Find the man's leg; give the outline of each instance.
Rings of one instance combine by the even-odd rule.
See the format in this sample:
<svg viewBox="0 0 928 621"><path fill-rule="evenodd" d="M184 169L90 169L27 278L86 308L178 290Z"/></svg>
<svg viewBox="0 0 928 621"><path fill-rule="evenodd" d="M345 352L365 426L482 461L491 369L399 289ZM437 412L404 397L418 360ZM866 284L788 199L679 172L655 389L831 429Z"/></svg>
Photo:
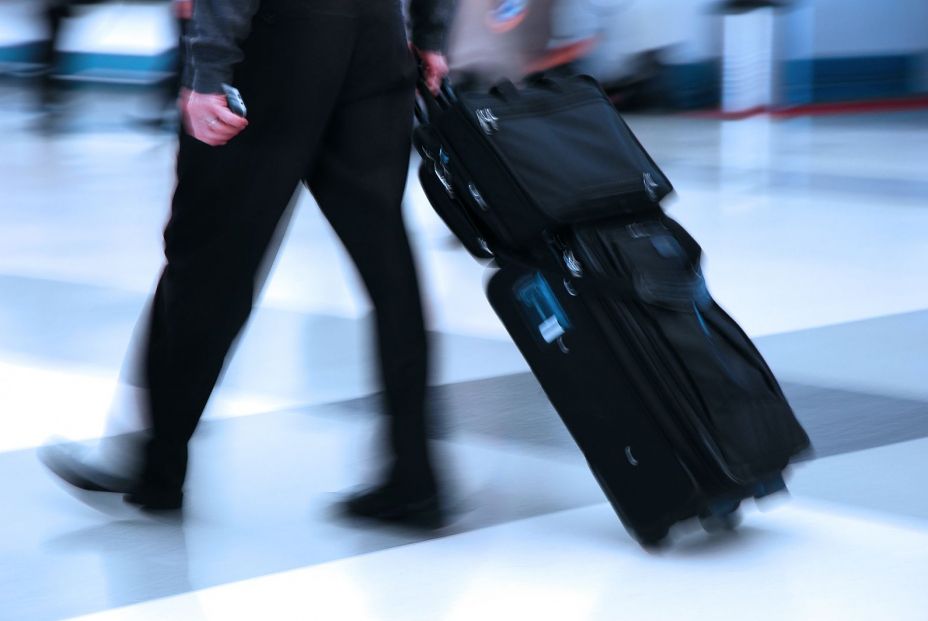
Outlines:
<svg viewBox="0 0 928 621"><path fill-rule="evenodd" d="M260 129L246 138L244 133L222 148L210 147L182 134L178 158L178 182L172 205L171 218L165 232L165 264L152 301L139 331L144 342L137 356L147 427L139 445L132 446L127 438L117 440L120 450L136 453L137 471L119 472L120 463L85 464L76 456L48 453L43 460L57 475L79 488L95 491L129 492L128 501L148 508L167 509L180 507L186 473L188 444L224 365L228 351L251 312L259 270L279 222L299 181L302 162L295 157L284 158L260 136Z"/></svg>
<svg viewBox="0 0 928 621"><path fill-rule="evenodd" d="M402 200L408 168L413 104L414 65L401 31L392 32L393 19L359 45L367 47L357 54L349 78L350 83L336 109L317 162L307 178L310 189L356 265L375 309L379 354L388 415L387 442L389 460L384 482L394 501L433 499L437 485L428 448L424 402L427 376L427 346L418 279L402 216Z"/></svg>
<svg viewBox="0 0 928 621"><path fill-rule="evenodd" d="M355 35L355 20L349 15L327 14L293 22L256 18L243 69L236 74L236 82L249 106L250 126L224 148L212 148L183 135L178 162L178 184L174 198L172 216L165 233L166 265L153 300L145 365L149 392L151 428L141 483L145 494L178 494L186 474L187 446L222 368L228 350L251 311L256 286L255 279L270 241L303 172L311 165L347 71Z"/></svg>
<svg viewBox="0 0 928 621"><path fill-rule="evenodd" d="M258 14L244 48L245 60L236 70L234 81L248 103L250 124L246 130L223 147L210 147L182 133L177 166L177 182L169 224L165 231L165 265L147 318L146 342L140 357L147 398L148 432L140 472L131 477L131 502L151 508L169 508L180 504L187 467L187 446L221 371L231 345L251 312L258 273L280 220L300 180L315 156L348 68L357 32L354 15L333 10L319 15L307 14L305 3L266 2L267 6L281 6L281 16ZM55 454L45 461L57 474L75 486L103 491L124 491L109 484L95 485L93 468ZM287 11L299 10L298 19L289 19Z"/></svg>

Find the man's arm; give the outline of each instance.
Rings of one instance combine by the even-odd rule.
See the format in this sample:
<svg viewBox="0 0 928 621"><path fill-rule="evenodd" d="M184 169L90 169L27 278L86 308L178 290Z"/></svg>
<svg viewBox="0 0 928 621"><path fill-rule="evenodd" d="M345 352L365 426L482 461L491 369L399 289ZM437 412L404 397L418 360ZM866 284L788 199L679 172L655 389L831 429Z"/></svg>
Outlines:
<svg viewBox="0 0 928 621"><path fill-rule="evenodd" d="M445 36L449 28L454 15L455 4L454 0L411 0L409 12L412 34L412 42L415 47L420 50L436 52L442 52L444 48Z"/></svg>
<svg viewBox="0 0 928 621"><path fill-rule="evenodd" d="M178 18L189 19L183 42L185 62L182 80L183 87L179 103L186 132L197 139L212 146L224 145L247 126L247 121L230 111L221 90L221 84L231 82L233 66L244 58L240 45L249 32L252 18L259 8L260 0L178 0L176 6Z"/></svg>
<svg viewBox="0 0 928 621"><path fill-rule="evenodd" d="M175 17L180 20L189 20L192 18L193 6L193 0L173 0L173 8Z"/></svg>
<svg viewBox="0 0 928 621"><path fill-rule="evenodd" d="M422 64L428 89L435 93L438 89L441 81L448 72L448 66L443 54L446 35L454 15L455 0L412 0L409 8L412 36L412 44Z"/></svg>
<svg viewBox="0 0 928 621"><path fill-rule="evenodd" d="M184 41L185 67L183 79L184 86L196 92L206 94L221 92L221 83L231 83L233 66L244 58L240 46L249 32L252 18L259 8L260 0L194 0L192 16Z"/></svg>

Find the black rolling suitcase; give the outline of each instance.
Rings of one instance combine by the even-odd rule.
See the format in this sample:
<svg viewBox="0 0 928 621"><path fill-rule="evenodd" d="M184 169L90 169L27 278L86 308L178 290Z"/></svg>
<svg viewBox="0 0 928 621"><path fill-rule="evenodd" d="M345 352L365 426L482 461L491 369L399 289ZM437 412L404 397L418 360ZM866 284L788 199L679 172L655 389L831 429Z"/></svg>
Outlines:
<svg viewBox="0 0 928 621"><path fill-rule="evenodd" d="M765 362L738 325L711 299L700 270L701 248L681 227L662 212L658 203L671 187L629 131L606 132L606 142L619 140L625 166L619 167L622 178L643 178L644 184L614 183L610 203L598 203L595 218L584 201L558 213L546 209L521 222L542 199L532 193L532 176L511 169L527 164L509 156L518 146L498 144L500 128L485 124L488 99L472 95L458 99L446 85L442 103L431 99L429 115L420 109L416 143L423 158L420 177L430 201L467 248L478 258L493 258L487 296L581 450L614 509L631 533L644 545L658 544L676 522L699 516L708 529L734 526L740 501L783 490L782 470L810 444ZM569 94L570 83L561 83L555 93L542 93L529 105L512 94L489 93L495 107L515 102L521 106L492 117L519 120L517 133L540 125L524 116L535 114L542 127L565 109L568 117L596 95L580 81L583 96ZM605 147L596 136L572 135L563 144L600 153ZM474 143L483 140L494 157L472 164L462 153L481 153ZM661 178L659 193L647 182ZM577 122L567 118L561 132ZM523 201L512 208L513 196Z"/></svg>
<svg viewBox="0 0 928 621"><path fill-rule="evenodd" d="M786 488L781 474L795 455L808 447L808 440L765 362L741 329L709 296L698 268L699 246L672 220L662 215L652 220L605 223L576 230L558 242L567 273L560 273L546 260L511 262L494 271L487 284L488 297L587 460L608 499L630 532L644 545L658 544L676 522L698 516L707 529L730 528L737 523L737 509L743 498L762 497Z"/></svg>
<svg viewBox="0 0 928 621"><path fill-rule="evenodd" d="M567 293L561 282L542 273L518 266L509 266L495 271L488 283L488 296L494 309L528 361L533 372L586 458L594 475L625 526L642 545L656 544L664 538L671 524L699 514L703 509L703 496L674 449L655 422L645 415L646 406L633 377L623 372L623 363L607 343L594 315L582 300Z"/></svg>

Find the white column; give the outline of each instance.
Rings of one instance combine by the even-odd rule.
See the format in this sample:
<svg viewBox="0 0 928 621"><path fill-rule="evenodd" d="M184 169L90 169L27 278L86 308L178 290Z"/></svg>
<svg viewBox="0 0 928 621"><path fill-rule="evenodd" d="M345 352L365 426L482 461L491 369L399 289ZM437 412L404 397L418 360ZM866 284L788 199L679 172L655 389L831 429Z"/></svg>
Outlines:
<svg viewBox="0 0 928 621"><path fill-rule="evenodd" d="M736 113L771 107L774 102L774 71L773 60L775 12L773 8L758 8L742 12L723 15L723 63L722 108L724 112Z"/></svg>

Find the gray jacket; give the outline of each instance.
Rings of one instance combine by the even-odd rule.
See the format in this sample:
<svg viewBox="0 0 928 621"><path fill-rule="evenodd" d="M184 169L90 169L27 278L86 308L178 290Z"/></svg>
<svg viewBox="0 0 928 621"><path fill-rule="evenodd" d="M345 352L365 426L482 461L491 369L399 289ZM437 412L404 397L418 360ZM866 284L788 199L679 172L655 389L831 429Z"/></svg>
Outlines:
<svg viewBox="0 0 928 621"><path fill-rule="evenodd" d="M193 0L194 13L184 36L185 66L183 76L183 85L201 93L221 93L221 84L231 82L233 66L244 58L240 45L249 32L251 21L260 6L261 0ZM411 0L408 13L410 21L412 42L419 48L425 50L443 50L445 34L450 24L454 10L454 0Z"/></svg>

